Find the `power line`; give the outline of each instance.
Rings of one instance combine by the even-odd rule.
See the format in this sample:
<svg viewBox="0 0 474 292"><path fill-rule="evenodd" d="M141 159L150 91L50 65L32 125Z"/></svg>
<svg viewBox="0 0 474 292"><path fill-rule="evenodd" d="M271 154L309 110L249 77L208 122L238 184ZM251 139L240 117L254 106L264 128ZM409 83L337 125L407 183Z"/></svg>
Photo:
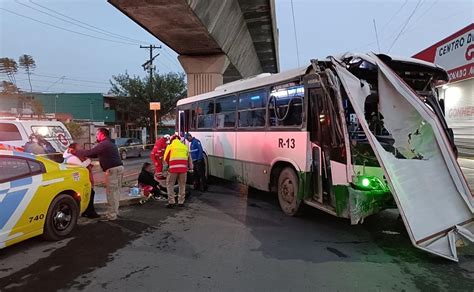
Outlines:
<svg viewBox="0 0 474 292"><path fill-rule="evenodd" d="M108 82L93 81L89 80L79 79L65 77L64 79L67 80L79 82L89 83L100 84L111 84ZM56 79L62 77L60 76L55 76L51 75L39 74L35 72L30 73L31 76L37 76L49 78L54 78ZM28 75L27 73L19 72L16 74Z"/></svg>
<svg viewBox="0 0 474 292"><path fill-rule="evenodd" d="M36 84L37 83L46 83L45 87L40 86L45 89L41 89L37 87L35 84L34 88L35 88L34 92L38 92L39 91L44 92L48 92L57 93L60 91L65 92L64 87L70 87L72 88L66 91L70 92L76 92L79 90L83 91L81 92L101 91L103 92L107 90L103 87L90 86L79 84L75 84L60 82L62 83L57 84L57 86L61 87L64 89L57 91L50 90L48 89L52 87L51 81L32 79L32 83ZM26 89L25 92L29 92L28 85L22 86L24 82L22 82L16 86L20 89ZM23 81L27 81L29 80L25 78L19 78L19 80ZM103 90L98 90L101 89Z"/></svg>
<svg viewBox="0 0 474 292"><path fill-rule="evenodd" d="M18 0L14 0L20 4L50 16L72 24L83 28L109 36L116 38L119 38L124 40L136 42L138 44L149 43L149 42L131 38L126 36L111 32L98 27L87 23L62 13L55 10L39 4L31 0L28 1L42 8L62 16L84 25L79 25L74 23L55 16L40 10L34 8L28 5L18 2ZM173 57L167 50L163 50L165 54L165 58L166 58L176 65L181 66ZM94 29L92 29L83 26L85 25ZM174 70L169 70L172 71Z"/></svg>
<svg viewBox="0 0 474 292"><path fill-rule="evenodd" d="M62 85L75 86L82 87L99 88L103 88L106 86L93 85L79 84L71 83L67 83L61 82ZM49 83L51 83L51 80L33 79L31 79L32 82ZM28 79L26 78L17 78L17 80L28 81ZM59 78L59 80L64 80L64 78Z"/></svg>
<svg viewBox="0 0 474 292"><path fill-rule="evenodd" d="M65 81L63 80L64 76L60 78L54 82L49 86L45 89L48 90L49 90L49 89L60 81L62 80Z"/></svg>
<svg viewBox="0 0 474 292"><path fill-rule="evenodd" d="M57 85L63 87L63 93L65 91L64 87L69 87L74 89L72 90L66 90L69 91L75 91L79 88L84 91L106 91L107 89L103 86L86 85L82 84L66 83L62 81L63 79L64 78L60 78L53 83L52 84L50 80L46 80L32 79L31 80L33 84L42 83L46 83L45 87L40 91L45 92L59 92L57 91L50 91L49 89L54 86L52 85ZM18 88L23 89L28 87L26 84L26 86L20 86L20 84L17 84ZM28 79L24 78L18 78L18 80L23 81L28 81ZM33 87L38 88L38 85ZM87 89L82 89L82 88L86 88ZM58 85L59 81L61 81Z"/></svg>
<svg viewBox="0 0 474 292"><path fill-rule="evenodd" d="M413 29L418 22L435 6L437 4L438 0L435 0L429 8L428 6L428 9L423 12L412 24L409 28L409 29Z"/></svg>
<svg viewBox="0 0 474 292"><path fill-rule="evenodd" d="M175 70L171 69L167 64L163 62L159 59L155 60L158 62L169 70L169 72L173 72L177 70Z"/></svg>
<svg viewBox="0 0 474 292"><path fill-rule="evenodd" d="M96 33L100 33L107 36L128 41L129 40L135 42L135 44L147 43L147 42L134 39L123 36L104 30L68 16L54 10L48 8L44 6L31 1L30 2L43 8L78 22L94 28L95 29L91 29L85 26L74 23L65 19L40 10L15 0L19 4L54 18L91 31ZM22 17L30 19L37 22L70 32L102 40L126 44L133 45L132 43L113 40L103 38L83 33L71 30L61 27L45 22L23 15L2 8L0 8L4 10ZM165 55L163 56L167 59L174 65L181 66L173 57L167 50L164 50ZM171 72L175 71L165 64L158 60L157 61L159 62ZM104 33L100 31L106 32Z"/></svg>
<svg viewBox="0 0 474 292"><path fill-rule="evenodd" d="M106 30L79 20L55 10L39 4L31 0L29 0L29 2L44 9L52 12L59 15L92 28L96 30L100 31L104 34L115 36L115 38L120 38L125 40L137 42L137 44L144 43L148 43L150 42L135 39L125 36L112 32ZM24 5L26 4L21 4Z"/></svg>
<svg viewBox="0 0 474 292"><path fill-rule="evenodd" d="M59 17L56 16L52 14L33 7L26 4L22 3L17 0L14 1L17 3L33 10L49 16L53 18L58 19L62 21L82 28L93 32L98 33L105 35L109 37L117 38L123 40L130 41L126 39L125 39L121 37L114 36L108 33L104 33L95 29L91 29L83 25L78 24L70 21L66 19Z"/></svg>
<svg viewBox="0 0 474 292"><path fill-rule="evenodd" d="M460 10L455 13L443 18L437 19L437 22L431 25L432 26L431 28L438 26L443 24L443 21L451 19L467 12L468 11L462 10ZM361 45L350 50L348 51L355 51L359 49L365 48L372 45L376 44L376 41L372 41L372 42ZM414 27L410 27L401 34L401 35L405 35L416 30ZM387 36L382 36L380 39L382 40L387 39L393 36L394 35L385 35Z"/></svg>
<svg viewBox="0 0 474 292"><path fill-rule="evenodd" d="M417 3L417 4L410 15L405 23L397 36L392 43L388 51L389 53L391 49L392 49L396 42L399 38L408 24L411 19L415 13L422 2L424 0L419 0Z"/></svg>
<svg viewBox="0 0 474 292"><path fill-rule="evenodd" d="M291 0L292 15L293 25L296 48L297 60L298 67L300 67L299 49L297 36L296 25L294 10L294 7L293 0Z"/></svg>
<svg viewBox="0 0 474 292"><path fill-rule="evenodd" d="M43 24L49 26L66 31L84 36L97 39L111 42L135 46L137 44L132 43L119 41L107 39L100 37L87 34L68 29L45 22L29 17L4 8L0 8L0 9L15 15Z"/></svg>
<svg viewBox="0 0 474 292"><path fill-rule="evenodd" d="M376 37L377 45L378 45L378 49L379 53L381 52L379 40L377 29L375 19L373 19L374 28Z"/></svg>
<svg viewBox="0 0 474 292"><path fill-rule="evenodd" d="M385 30L395 17L398 15L408 2L408 0L405 0L405 1L401 6L392 16L386 24L382 27L381 32L385 31Z"/></svg>
<svg viewBox="0 0 474 292"><path fill-rule="evenodd" d="M64 79L67 80L79 82L88 83L101 84L105 84L110 85L110 83L108 82L106 82L92 81L79 79L65 77ZM40 74L33 73L33 75L44 77L51 78L58 78L58 76L51 76Z"/></svg>
<svg viewBox="0 0 474 292"><path fill-rule="evenodd" d="M165 49L162 51L166 54L164 56L173 63L179 67L181 67L181 63L180 65L178 61L176 61L176 59Z"/></svg>

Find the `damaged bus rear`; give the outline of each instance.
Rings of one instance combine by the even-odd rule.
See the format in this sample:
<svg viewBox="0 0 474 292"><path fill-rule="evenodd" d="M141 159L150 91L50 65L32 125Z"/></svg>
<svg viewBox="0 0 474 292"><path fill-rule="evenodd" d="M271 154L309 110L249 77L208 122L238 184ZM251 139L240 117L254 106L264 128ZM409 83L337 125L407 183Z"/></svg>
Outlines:
<svg viewBox="0 0 474 292"><path fill-rule="evenodd" d="M395 201L413 243L416 247L440 256L457 261L456 246L474 240L474 200L456 159L456 151L452 132L447 126L436 95L435 85L447 80L446 71L432 64L411 59L398 59L383 55L368 54L364 55L347 54L338 58L332 57L325 71L313 61L313 72L320 77L323 72L332 91L332 95L339 107L340 121L347 124L342 125L346 151L348 159L346 165L348 182L347 186L348 212L353 223L388 206L391 198ZM343 186L339 187L334 183L335 190Z"/></svg>

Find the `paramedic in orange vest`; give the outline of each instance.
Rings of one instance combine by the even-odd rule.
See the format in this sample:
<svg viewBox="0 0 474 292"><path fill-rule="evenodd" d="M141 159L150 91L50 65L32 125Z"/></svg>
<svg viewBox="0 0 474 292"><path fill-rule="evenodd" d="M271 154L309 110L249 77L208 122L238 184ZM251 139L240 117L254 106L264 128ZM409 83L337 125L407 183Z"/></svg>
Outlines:
<svg viewBox="0 0 474 292"><path fill-rule="evenodd" d="M170 139L170 135L167 134L162 137L156 140L155 144L151 152L150 156L155 168L155 178L157 181L164 180L166 179L163 174L163 159L165 150L168 144Z"/></svg>
<svg viewBox="0 0 474 292"><path fill-rule="evenodd" d="M193 168L191 157L190 159L188 146L182 143L177 135L173 135L170 140L170 143L165 151L164 158L168 166L167 186L168 198L168 203L167 208L175 208L175 197L174 186L177 179L179 187L178 202L178 207L184 207L186 180L188 168L191 172Z"/></svg>

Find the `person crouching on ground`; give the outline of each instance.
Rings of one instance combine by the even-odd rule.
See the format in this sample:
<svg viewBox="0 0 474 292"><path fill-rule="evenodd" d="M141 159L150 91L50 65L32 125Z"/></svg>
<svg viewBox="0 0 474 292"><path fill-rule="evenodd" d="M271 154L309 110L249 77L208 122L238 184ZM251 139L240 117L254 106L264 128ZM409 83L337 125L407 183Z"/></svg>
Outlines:
<svg viewBox="0 0 474 292"><path fill-rule="evenodd" d="M94 199L95 195L94 186L94 182L92 170L93 166L90 159L82 158L82 159L75 155L78 148L78 143L71 143L64 153L63 155L64 163L69 164L82 166L87 168L89 172L89 177L91 184L91 194L89 202L86 210L82 215L83 217L94 218L98 218L101 216L96 213L94 206Z"/></svg>
<svg viewBox="0 0 474 292"><path fill-rule="evenodd" d="M139 175L138 179L138 183L141 188L151 187L152 188L151 192L153 196L159 200L166 200L162 194L161 190L160 190L158 182L155 179L151 163L147 162L145 162Z"/></svg>
<svg viewBox="0 0 474 292"><path fill-rule="evenodd" d="M188 169L193 170L192 161L190 158L188 147L182 143L177 135L175 135L171 138L171 142L168 146L165 151L164 158L169 167L168 168L167 184L168 196L168 201L167 208L173 208L175 205L175 198L174 185L178 179L179 190L178 197L178 207L183 207L184 206L186 187L186 181L187 173Z"/></svg>
<svg viewBox="0 0 474 292"><path fill-rule="evenodd" d="M99 162L102 169L105 173L105 180L108 208L108 212L103 221L116 220L118 216L121 191L124 169L117 147L111 140L109 130L105 128L99 128L96 133L96 137L98 144L89 150L77 150L76 155L80 157L99 158Z"/></svg>

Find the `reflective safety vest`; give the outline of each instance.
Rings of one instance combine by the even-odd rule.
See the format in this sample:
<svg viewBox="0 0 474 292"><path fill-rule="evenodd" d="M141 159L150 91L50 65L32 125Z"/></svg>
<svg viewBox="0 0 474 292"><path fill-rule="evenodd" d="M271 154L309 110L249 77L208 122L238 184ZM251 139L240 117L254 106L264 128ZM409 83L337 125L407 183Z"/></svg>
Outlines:
<svg viewBox="0 0 474 292"><path fill-rule="evenodd" d="M174 139L168 146L165 151L164 157L169 166L169 173L186 173L188 169L189 156L189 152L188 147L177 139Z"/></svg>

